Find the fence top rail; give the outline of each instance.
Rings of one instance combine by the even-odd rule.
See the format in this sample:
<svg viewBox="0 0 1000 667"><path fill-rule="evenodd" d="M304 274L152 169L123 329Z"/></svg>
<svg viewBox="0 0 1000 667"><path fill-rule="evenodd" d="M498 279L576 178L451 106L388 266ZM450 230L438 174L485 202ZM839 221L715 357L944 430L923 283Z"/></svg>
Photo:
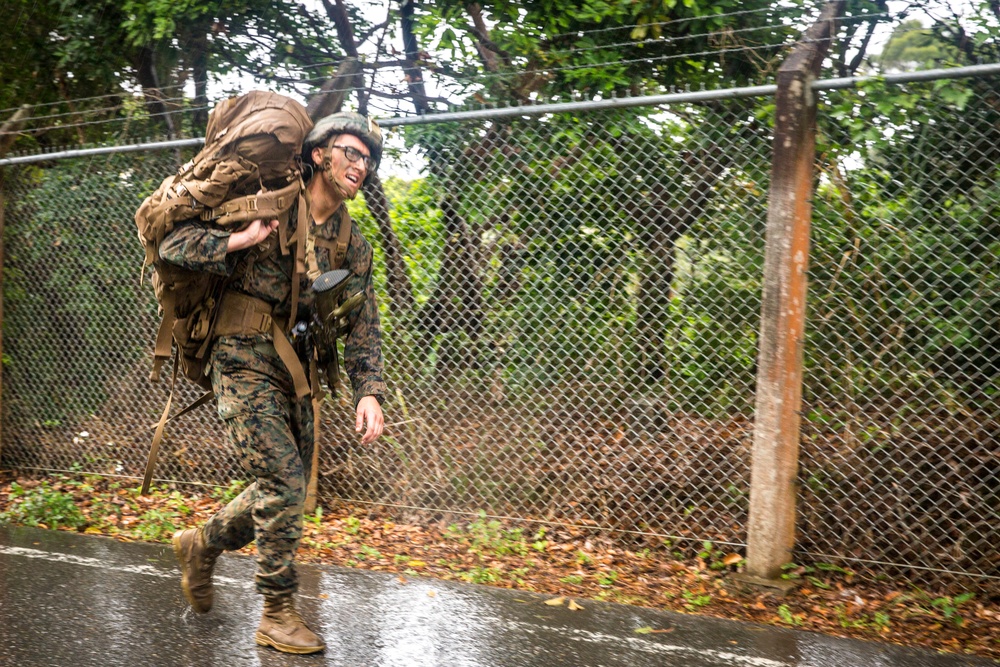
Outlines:
<svg viewBox="0 0 1000 667"><path fill-rule="evenodd" d="M713 90L689 91L647 96L625 97L612 97L608 99L479 109L383 119L378 122L384 128L423 124L490 119L520 116L530 116L558 113L701 102L750 97L764 97L772 95L778 90L775 84ZM1000 63L944 68L885 75L881 77L850 77L816 80L812 82L811 87L815 91L846 89L867 82L881 80L888 84L895 84L996 75L1000 74ZM74 149L5 158L0 159L0 167L62 159L120 153L171 149L201 146L204 142L204 138L193 138L110 146Z"/></svg>

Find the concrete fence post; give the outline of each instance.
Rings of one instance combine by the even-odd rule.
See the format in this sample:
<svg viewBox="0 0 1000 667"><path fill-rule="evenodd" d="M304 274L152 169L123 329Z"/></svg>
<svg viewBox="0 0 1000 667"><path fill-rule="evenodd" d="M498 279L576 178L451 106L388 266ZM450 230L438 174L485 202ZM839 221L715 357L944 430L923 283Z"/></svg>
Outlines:
<svg viewBox="0 0 1000 667"><path fill-rule="evenodd" d="M768 212L758 362L748 530L747 565L748 578L766 581L778 580L782 565L790 561L795 542L796 504L804 327L814 158L816 106L811 84L816 77L835 32L835 21L845 4L841 1L828 3L817 22L804 34L800 43L778 70L775 128Z"/></svg>

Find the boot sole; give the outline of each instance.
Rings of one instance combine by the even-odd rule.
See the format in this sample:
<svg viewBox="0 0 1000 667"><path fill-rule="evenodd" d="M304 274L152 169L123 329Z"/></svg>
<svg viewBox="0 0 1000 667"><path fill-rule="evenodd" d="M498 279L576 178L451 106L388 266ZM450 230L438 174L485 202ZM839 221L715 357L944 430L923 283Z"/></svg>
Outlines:
<svg viewBox="0 0 1000 667"><path fill-rule="evenodd" d="M207 613L212 607L204 608L197 604L190 590L185 571L183 550L179 538L179 533L176 533L172 539L173 550L182 574L181 585L182 591L186 599L194 612L202 614Z"/></svg>
<svg viewBox="0 0 1000 667"><path fill-rule="evenodd" d="M258 631L255 636L256 645L265 646L269 646L279 651L294 654L310 654L319 652L324 650L325 646L304 647L294 646L283 644L274 640L268 636Z"/></svg>

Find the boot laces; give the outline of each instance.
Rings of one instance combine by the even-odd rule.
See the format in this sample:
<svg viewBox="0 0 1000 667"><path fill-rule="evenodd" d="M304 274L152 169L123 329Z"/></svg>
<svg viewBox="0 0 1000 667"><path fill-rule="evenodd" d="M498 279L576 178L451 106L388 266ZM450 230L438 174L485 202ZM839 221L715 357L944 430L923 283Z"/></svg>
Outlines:
<svg viewBox="0 0 1000 667"><path fill-rule="evenodd" d="M215 564L219 554L206 547L203 552L201 560L201 569L203 573L210 574Z"/></svg>
<svg viewBox="0 0 1000 667"><path fill-rule="evenodd" d="M304 625L305 623L295 607L293 600L290 598L283 603L283 611L288 618Z"/></svg>
<svg viewBox="0 0 1000 667"><path fill-rule="evenodd" d="M275 605L274 612L275 615L281 617L288 622L297 622L305 626L305 622L299 614L294 604L294 600L290 597L279 599Z"/></svg>

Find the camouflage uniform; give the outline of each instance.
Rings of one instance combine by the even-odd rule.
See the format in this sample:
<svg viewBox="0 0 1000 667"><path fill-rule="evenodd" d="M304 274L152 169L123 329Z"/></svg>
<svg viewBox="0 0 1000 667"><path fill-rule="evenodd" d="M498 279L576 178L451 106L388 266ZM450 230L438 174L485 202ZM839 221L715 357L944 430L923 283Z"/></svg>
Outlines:
<svg viewBox="0 0 1000 667"><path fill-rule="evenodd" d="M298 588L293 560L302 532L302 514L314 445L311 398L297 399L291 376L276 352L270 334L220 336L213 345L210 358L212 385L217 398L219 415L224 421L244 469L254 482L205 524L204 535L208 548L238 550L256 539L258 554L257 590L268 597L292 593ZM184 268L235 277L228 288L269 302L277 319L289 317L294 253L282 255L275 235L252 249L226 254L229 233L194 221L177 227L160 245L161 258ZM352 329L345 342L345 366L353 387L355 405L365 396L375 396L381 404L385 393L382 371L380 326L372 282L372 249L345 211L343 218L352 224L351 240L343 267L352 271L347 295L363 290L367 297L363 307L350 314ZM310 239L308 264L323 271L330 269L329 251ZM318 239L336 238L341 218L336 212L324 225L309 225ZM299 318L304 320L311 304L310 280L304 275L300 293ZM294 227L297 216L293 206L289 226Z"/></svg>

